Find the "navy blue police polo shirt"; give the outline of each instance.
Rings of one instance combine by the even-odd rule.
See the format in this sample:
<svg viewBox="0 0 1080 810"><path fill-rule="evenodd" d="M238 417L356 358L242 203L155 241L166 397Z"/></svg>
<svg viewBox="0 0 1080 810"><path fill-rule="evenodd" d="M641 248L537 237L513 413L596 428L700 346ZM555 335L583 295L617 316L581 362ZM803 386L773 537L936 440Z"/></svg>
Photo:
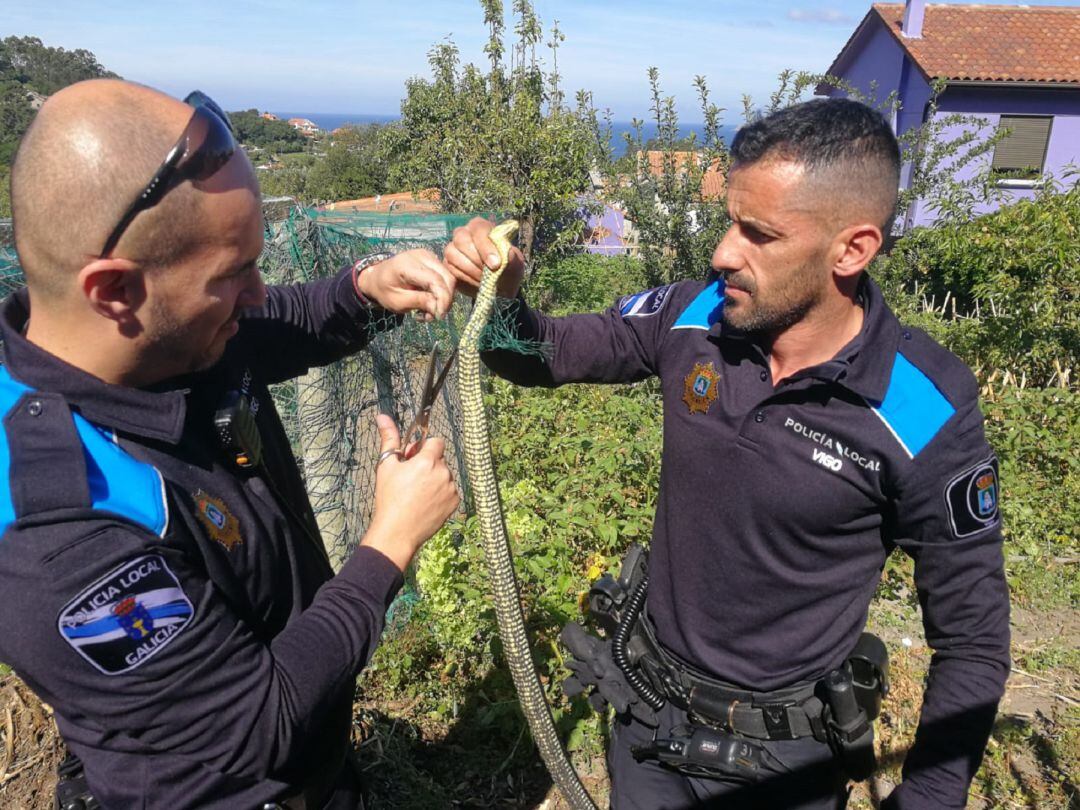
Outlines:
<svg viewBox="0 0 1080 810"><path fill-rule="evenodd" d="M1001 547L998 464L984 437L975 378L963 363L920 331L900 325L869 276L860 283L864 320L860 333L830 361L803 370L774 386L767 356L756 341L723 323L724 284L715 273L705 281L676 283L627 297L603 313L551 318L513 301L519 337L550 345L548 357L524 359L506 352L486 352L485 361L495 373L519 384L553 386L571 382L632 382L656 375L661 381L664 413L662 470L650 555L649 613L661 642L677 657L735 686L760 692L818 679L845 659L861 632L887 555L898 545L913 557L928 641L935 651L922 721L929 723L979 707L974 737L956 734L923 784L929 793L964 794L972 750L977 764L1008 670L1008 600Z"/></svg>
<svg viewBox="0 0 1080 810"><path fill-rule="evenodd" d="M325 555L304 486L267 386L359 350L370 336L372 313L357 297L347 272L312 284L269 288L265 307L245 314L221 361L208 371L141 390L106 384L40 349L22 336L30 312L25 290L6 300L0 315L5 364L0 368L0 602L0 655L52 709L67 746L83 760L90 789L105 808L255 808L312 784L332 784L348 750L354 678L376 648L387 606L403 581L399 571L383 554L361 546L335 577ZM265 464L261 470L241 470L230 463L218 445L212 418L229 390L248 394L262 440Z"/></svg>

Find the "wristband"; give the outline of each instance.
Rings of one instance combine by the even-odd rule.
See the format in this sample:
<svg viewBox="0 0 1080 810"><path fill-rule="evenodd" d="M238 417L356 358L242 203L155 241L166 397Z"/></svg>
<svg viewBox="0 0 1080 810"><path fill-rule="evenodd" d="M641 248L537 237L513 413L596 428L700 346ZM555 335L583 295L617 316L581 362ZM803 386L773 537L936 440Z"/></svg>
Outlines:
<svg viewBox="0 0 1080 810"><path fill-rule="evenodd" d="M355 262L352 268L352 279L354 290L362 303L367 306L374 305L372 301L362 293L359 282L361 273L388 259L392 258L394 254L386 252L381 252L366 256Z"/></svg>

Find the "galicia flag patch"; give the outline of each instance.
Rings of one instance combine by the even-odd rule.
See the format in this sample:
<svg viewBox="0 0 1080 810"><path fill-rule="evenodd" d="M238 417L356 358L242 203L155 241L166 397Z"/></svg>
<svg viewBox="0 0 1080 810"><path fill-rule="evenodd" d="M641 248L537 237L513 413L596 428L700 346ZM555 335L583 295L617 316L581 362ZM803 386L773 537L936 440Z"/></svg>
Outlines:
<svg viewBox="0 0 1080 810"><path fill-rule="evenodd" d="M114 675L125 673L137 667L164 647L183 630L191 620L194 610L163 558L157 555L147 555L127 562L86 589L65 606L58 617L58 630L66 642L103 674Z"/></svg>
<svg viewBox="0 0 1080 810"><path fill-rule="evenodd" d="M670 285L634 294L621 299L618 306L622 318L635 317L645 317L653 315L659 312L669 295L671 289Z"/></svg>
<svg viewBox="0 0 1080 810"><path fill-rule="evenodd" d="M945 490L945 498L954 535L958 538L968 537L984 530L997 523L999 516L998 502L999 498L998 463L997 458L992 456L984 461L965 471L950 481Z"/></svg>

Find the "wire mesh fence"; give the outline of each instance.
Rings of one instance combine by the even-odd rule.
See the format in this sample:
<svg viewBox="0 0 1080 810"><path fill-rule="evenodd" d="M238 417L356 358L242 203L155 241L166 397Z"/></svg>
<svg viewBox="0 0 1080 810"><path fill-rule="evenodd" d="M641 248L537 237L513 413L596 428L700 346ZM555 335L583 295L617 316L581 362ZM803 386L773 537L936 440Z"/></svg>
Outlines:
<svg viewBox="0 0 1080 810"><path fill-rule="evenodd" d="M385 320L373 325L371 340L362 352L273 388L274 402L287 430L302 471L326 547L336 568L340 566L363 536L371 516L379 441L374 418L379 411L392 414L401 426L407 425L418 407L430 349L438 340L447 358L467 313L459 298L448 320L432 324L410 318ZM382 251L395 252L423 246L439 254L456 227L468 221L467 216L323 212L300 208L287 200L275 200L266 206L266 245L260 264L268 283L283 284L308 281L330 276L365 254ZM463 503L469 503L468 485L460 441L460 410L454 369L431 416L431 434L447 438L447 459L463 492ZM23 277L15 252L10 221L0 221L0 298L23 286Z"/></svg>
<svg viewBox="0 0 1080 810"><path fill-rule="evenodd" d="M428 357L437 340L445 358L456 341L456 331L466 313L459 302L447 321L435 325L408 318L373 324L373 333L365 351L339 362L316 370L274 388L274 398L296 452L325 543L336 566L346 558L366 530L374 500L374 480L379 444L374 418L378 412L390 413L404 428L418 408ZM301 282L332 275L363 254L423 247L440 253L455 228L469 219L463 216L318 212L293 207L282 219L268 220L266 246L261 265L269 283ZM431 417L431 433L447 439L447 459L468 503L468 483L460 441L460 404L457 397L456 372L452 369Z"/></svg>

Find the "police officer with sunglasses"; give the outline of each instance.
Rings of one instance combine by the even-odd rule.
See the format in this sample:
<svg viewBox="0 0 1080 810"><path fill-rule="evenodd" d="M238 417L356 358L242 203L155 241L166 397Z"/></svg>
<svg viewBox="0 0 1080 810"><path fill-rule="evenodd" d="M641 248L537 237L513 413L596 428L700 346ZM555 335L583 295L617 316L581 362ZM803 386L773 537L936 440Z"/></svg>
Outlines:
<svg viewBox="0 0 1080 810"><path fill-rule="evenodd" d="M64 805L115 808L357 808L361 791L349 756L354 677L369 660L407 563L457 506L458 495L442 457L443 440L431 439L413 456L403 459L392 419L378 418L384 459L378 467L373 520L356 551L335 576L327 559L298 468L267 387L356 352L391 315L415 311L437 318L449 309L454 282L435 256L423 251L364 258L330 278L288 287L265 287L256 265L264 237L258 183L223 111L201 92L180 101L133 83L104 80L71 85L48 99L22 141L11 173L16 245L28 286L4 302L0 316L4 355L0 382L0 654L53 710L61 734L83 767L68 762L59 797Z"/></svg>

